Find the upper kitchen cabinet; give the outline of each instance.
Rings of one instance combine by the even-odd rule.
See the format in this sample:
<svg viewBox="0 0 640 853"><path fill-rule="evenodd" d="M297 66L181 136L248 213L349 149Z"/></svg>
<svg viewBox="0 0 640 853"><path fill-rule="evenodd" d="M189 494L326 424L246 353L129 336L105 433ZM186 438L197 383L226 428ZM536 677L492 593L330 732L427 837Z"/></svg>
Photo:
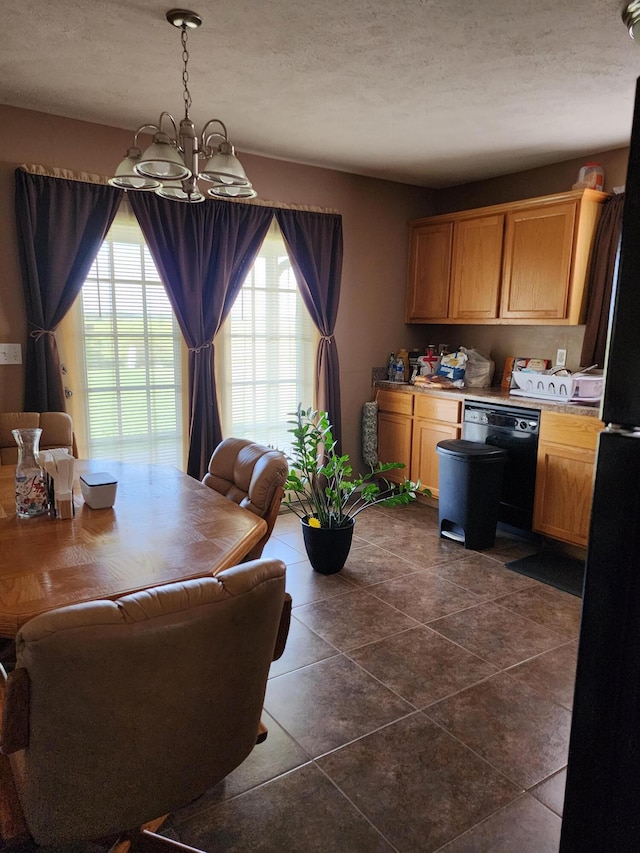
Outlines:
<svg viewBox="0 0 640 853"><path fill-rule="evenodd" d="M574 325L583 322L586 278L590 249L602 202L607 198L606 194L590 190L582 190L424 219L410 223L410 254L406 322Z"/></svg>
<svg viewBox="0 0 640 853"><path fill-rule="evenodd" d="M469 219L462 219L454 224L453 257L453 271L451 281L451 297L449 317L459 320L480 321L486 319L495 319L498 315L498 310L501 276L504 223L504 217L501 213L490 216L482 216Z"/></svg>
<svg viewBox="0 0 640 853"><path fill-rule="evenodd" d="M447 315L448 310L451 268L451 254L453 223L440 221L432 224L417 224L411 232L407 297L407 322L429 322Z"/></svg>

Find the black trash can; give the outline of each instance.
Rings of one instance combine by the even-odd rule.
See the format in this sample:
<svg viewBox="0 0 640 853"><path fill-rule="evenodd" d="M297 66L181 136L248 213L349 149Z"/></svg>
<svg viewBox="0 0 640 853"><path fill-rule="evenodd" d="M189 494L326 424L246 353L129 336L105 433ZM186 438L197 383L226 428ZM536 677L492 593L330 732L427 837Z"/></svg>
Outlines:
<svg viewBox="0 0 640 853"><path fill-rule="evenodd" d="M439 458L439 524L440 536L463 542L466 549L481 550L493 547L498 519L503 475L507 454L506 450L482 443L463 440L443 440L436 445Z"/></svg>

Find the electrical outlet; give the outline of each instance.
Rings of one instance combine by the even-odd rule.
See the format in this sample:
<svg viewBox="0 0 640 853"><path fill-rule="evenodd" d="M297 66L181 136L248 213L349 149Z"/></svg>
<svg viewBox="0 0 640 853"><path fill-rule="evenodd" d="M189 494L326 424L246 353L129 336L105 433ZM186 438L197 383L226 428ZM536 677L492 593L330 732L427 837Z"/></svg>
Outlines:
<svg viewBox="0 0 640 853"><path fill-rule="evenodd" d="M566 349L558 349L556 353L556 357L555 364L556 367L564 367L566 364L566 357L567 353Z"/></svg>
<svg viewBox="0 0 640 853"><path fill-rule="evenodd" d="M0 344L0 365L5 364L22 364L21 349L21 344Z"/></svg>

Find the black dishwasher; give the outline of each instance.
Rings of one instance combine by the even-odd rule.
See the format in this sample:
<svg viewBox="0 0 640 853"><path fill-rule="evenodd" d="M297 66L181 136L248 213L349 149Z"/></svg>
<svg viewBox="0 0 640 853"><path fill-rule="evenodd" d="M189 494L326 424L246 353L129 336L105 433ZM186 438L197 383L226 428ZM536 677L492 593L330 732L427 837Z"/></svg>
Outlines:
<svg viewBox="0 0 640 853"><path fill-rule="evenodd" d="M532 527L540 414L539 410L489 403L466 401L464 405L462 439L484 443L506 450L508 454L504 474L499 516L499 522L524 531L531 531Z"/></svg>

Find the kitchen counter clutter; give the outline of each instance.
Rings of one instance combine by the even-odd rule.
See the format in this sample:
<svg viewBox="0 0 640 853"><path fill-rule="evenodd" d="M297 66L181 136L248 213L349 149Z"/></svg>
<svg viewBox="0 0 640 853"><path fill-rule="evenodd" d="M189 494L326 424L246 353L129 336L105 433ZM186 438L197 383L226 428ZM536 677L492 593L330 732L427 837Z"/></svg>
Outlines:
<svg viewBox="0 0 640 853"><path fill-rule="evenodd" d="M512 396L507 389L496 387L485 388L441 389L414 386L409 383L400 383L384 381L377 381L374 386L376 390L382 389L401 393L455 399L462 401L466 399L508 404L524 408L531 408L546 411L563 412L595 418L599 418L599 404L575 404Z"/></svg>
<svg viewBox="0 0 640 853"><path fill-rule="evenodd" d="M583 547L587 545L595 459L598 434L605 426L599 419L599 406L551 402L511 396L506 388L435 389L379 380L374 386L378 409L378 457L381 462L401 461L406 468L390 472L401 479L406 475L430 489L434 498L439 498L439 461L436 447L440 441L464 438L465 404L475 400L487 409L505 407L505 415L511 409L532 410L531 419L518 413L504 419L522 439L528 431L540 440L531 447L531 476L527 478L516 464L514 489L527 491L529 510L527 523L533 531L566 543ZM500 413L495 423L500 423L504 416Z"/></svg>

